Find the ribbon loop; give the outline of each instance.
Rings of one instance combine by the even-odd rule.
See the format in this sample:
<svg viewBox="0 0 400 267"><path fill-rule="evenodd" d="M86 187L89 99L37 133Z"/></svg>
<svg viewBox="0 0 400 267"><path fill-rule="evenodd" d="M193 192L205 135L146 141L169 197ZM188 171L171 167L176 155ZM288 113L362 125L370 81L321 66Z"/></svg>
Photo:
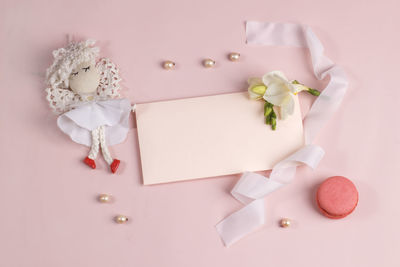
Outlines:
<svg viewBox="0 0 400 267"><path fill-rule="evenodd" d="M259 174L249 172L245 172L242 176L238 182L233 189L231 193L236 199L245 204L257 199L263 198L270 193L280 188L283 184L272 180L265 177Z"/></svg>

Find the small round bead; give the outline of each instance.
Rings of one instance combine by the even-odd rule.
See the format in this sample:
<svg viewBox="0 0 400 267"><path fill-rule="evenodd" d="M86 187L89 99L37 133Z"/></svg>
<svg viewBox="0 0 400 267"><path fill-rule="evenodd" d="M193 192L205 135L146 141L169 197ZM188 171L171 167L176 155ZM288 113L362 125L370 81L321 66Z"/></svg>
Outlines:
<svg viewBox="0 0 400 267"><path fill-rule="evenodd" d="M282 220L281 218L280 225L281 227L285 228L290 227L291 223L291 220L287 218L283 218Z"/></svg>
<svg viewBox="0 0 400 267"><path fill-rule="evenodd" d="M98 197L99 202L104 203L108 203L112 201L112 196L108 194L100 194Z"/></svg>
<svg viewBox="0 0 400 267"><path fill-rule="evenodd" d="M128 217L127 217L123 215L119 215L115 217L115 219L116 223L120 224L124 224L124 223L128 222Z"/></svg>
<svg viewBox="0 0 400 267"><path fill-rule="evenodd" d="M233 52L229 54L228 57L230 61L238 61L240 57L240 53L234 52Z"/></svg>
<svg viewBox="0 0 400 267"><path fill-rule="evenodd" d="M204 61L203 59L203 63L204 67L209 68L214 67L216 63L214 60L210 59L205 59Z"/></svg>
<svg viewBox="0 0 400 267"><path fill-rule="evenodd" d="M174 69L174 68L176 64L174 62L170 61L164 61L163 64L163 68L167 70L170 70Z"/></svg>

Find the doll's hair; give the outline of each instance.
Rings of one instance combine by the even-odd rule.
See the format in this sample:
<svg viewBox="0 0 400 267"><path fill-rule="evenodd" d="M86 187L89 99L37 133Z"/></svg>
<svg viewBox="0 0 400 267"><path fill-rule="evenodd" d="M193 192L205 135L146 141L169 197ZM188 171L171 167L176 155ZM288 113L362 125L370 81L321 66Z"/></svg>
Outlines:
<svg viewBox="0 0 400 267"><path fill-rule="evenodd" d="M52 110L57 114L60 114L69 111L74 105L82 102L83 101L80 95L72 91L69 87L69 78L73 70L79 65L86 62L91 64L95 64L100 76L100 81L94 96L95 100L102 100L120 97L120 93L119 92L121 88L119 84L120 80L119 71L115 64L110 60L106 58L101 58L96 64L96 59L99 53L99 47L94 47L95 41L90 40L69 44L65 47L53 51L54 61L52 65L47 69L46 78L47 88L45 89L46 93L46 97Z"/></svg>
<svg viewBox="0 0 400 267"><path fill-rule="evenodd" d="M99 53L99 47L94 47L95 41L91 39L80 42L73 42L69 43L66 47L58 49L53 51L54 63L47 69L46 76L46 83L52 88L60 88L64 89L69 88L69 78L74 68L75 68L80 64L86 62L95 63L97 57Z"/></svg>

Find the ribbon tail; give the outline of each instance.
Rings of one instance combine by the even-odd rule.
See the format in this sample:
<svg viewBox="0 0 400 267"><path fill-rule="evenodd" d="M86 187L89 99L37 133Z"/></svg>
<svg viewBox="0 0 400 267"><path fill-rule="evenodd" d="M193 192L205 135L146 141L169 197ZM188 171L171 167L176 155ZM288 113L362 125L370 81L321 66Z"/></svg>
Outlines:
<svg viewBox="0 0 400 267"><path fill-rule="evenodd" d="M224 245L228 247L248 234L261 227L265 222L264 199L259 199L253 201L238 211L232 214L216 225L216 229L224 243Z"/></svg>

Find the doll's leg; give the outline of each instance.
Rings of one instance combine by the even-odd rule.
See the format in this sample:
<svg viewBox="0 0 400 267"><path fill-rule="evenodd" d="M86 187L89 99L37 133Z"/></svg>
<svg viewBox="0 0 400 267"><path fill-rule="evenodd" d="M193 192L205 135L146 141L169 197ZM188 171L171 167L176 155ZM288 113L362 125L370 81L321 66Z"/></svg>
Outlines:
<svg viewBox="0 0 400 267"><path fill-rule="evenodd" d="M106 144L105 130L105 126L100 126L99 132L100 142L101 147L103 156L105 160L110 166L111 172L114 173L116 172L119 166L120 162L121 161L117 159L113 159L110 154L110 153Z"/></svg>
<svg viewBox="0 0 400 267"><path fill-rule="evenodd" d="M94 161L97 157L99 150L100 142L100 138L99 134L100 130L100 127L99 127L91 131L92 138L92 142L90 151L88 157L85 158L84 163L91 167L91 168L95 169L96 167L95 161Z"/></svg>

